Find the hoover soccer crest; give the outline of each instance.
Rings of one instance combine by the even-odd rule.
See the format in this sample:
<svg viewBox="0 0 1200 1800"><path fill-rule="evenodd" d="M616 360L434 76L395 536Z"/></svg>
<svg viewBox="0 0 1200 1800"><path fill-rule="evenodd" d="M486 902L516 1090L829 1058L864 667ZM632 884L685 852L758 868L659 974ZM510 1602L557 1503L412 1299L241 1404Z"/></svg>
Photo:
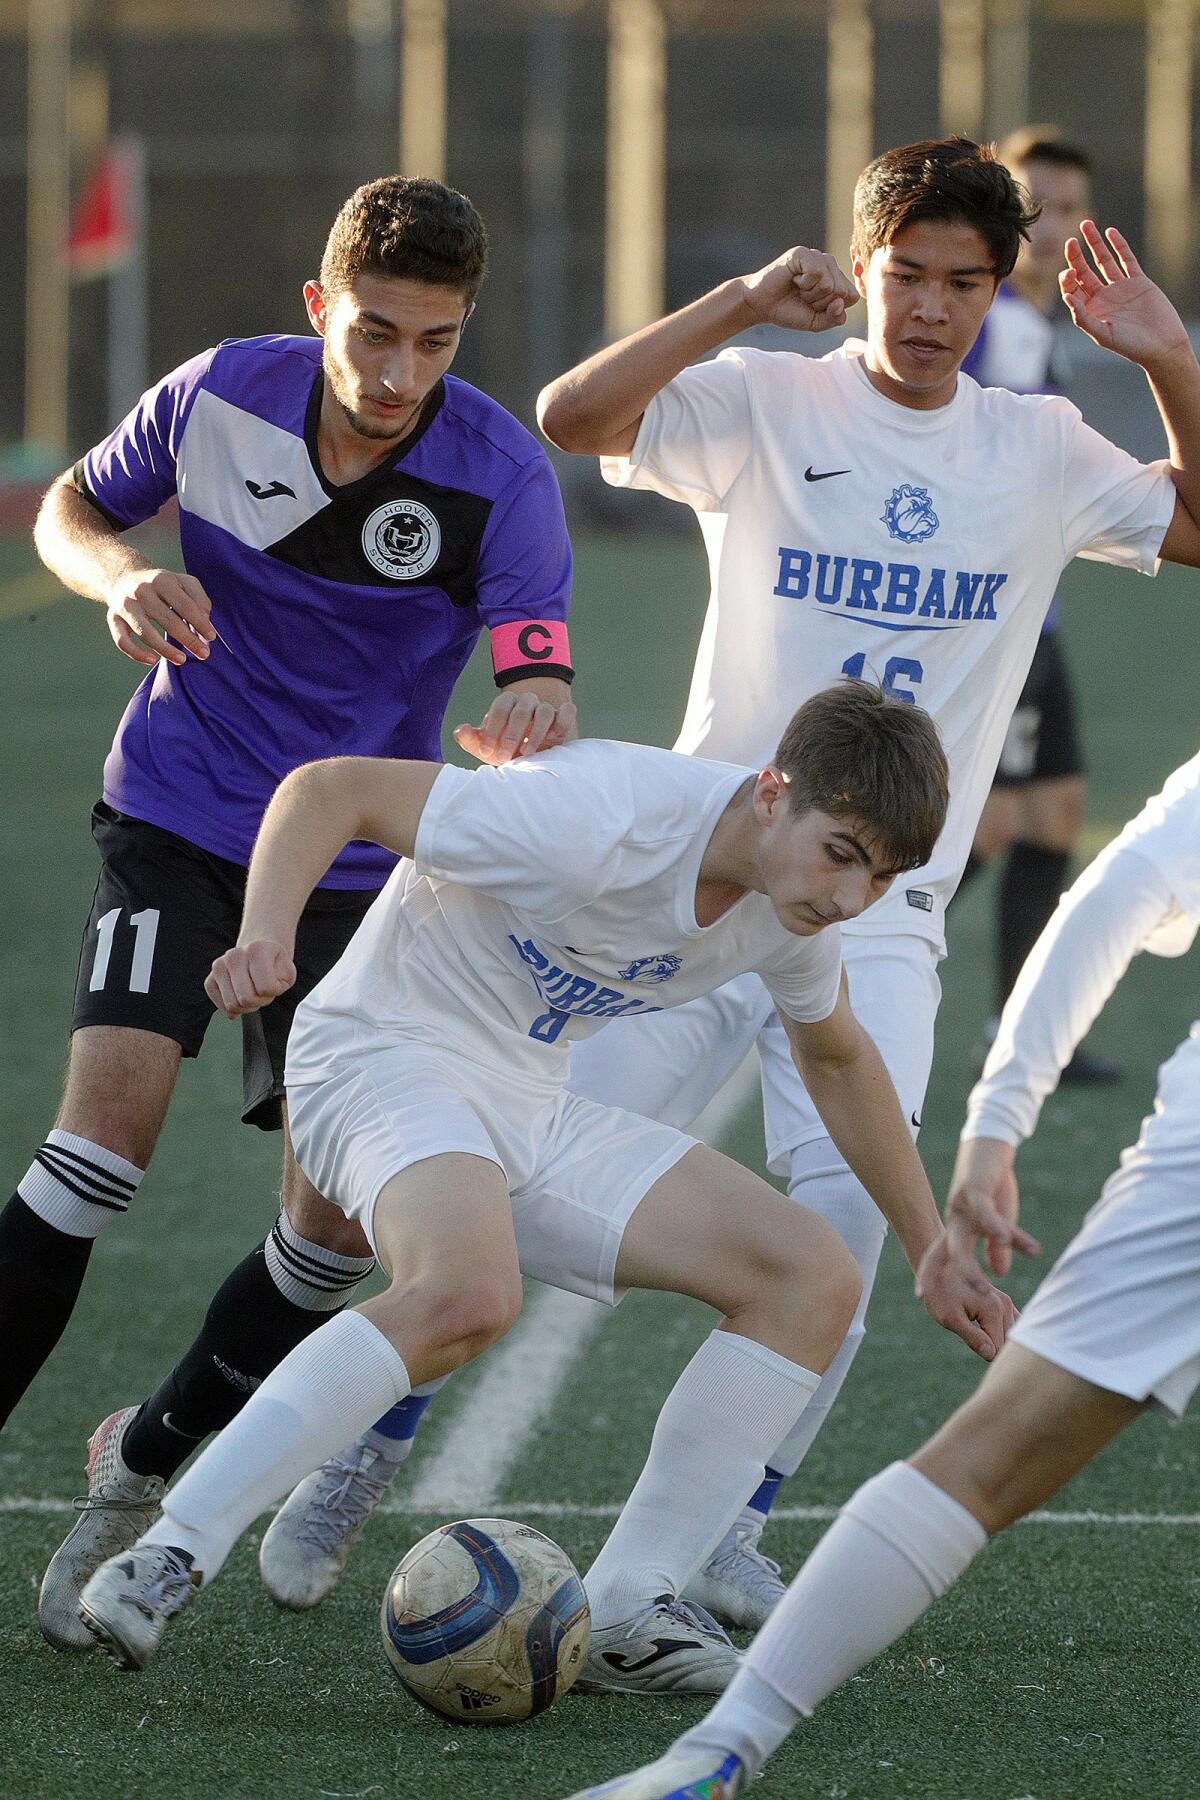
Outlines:
<svg viewBox="0 0 1200 1800"><path fill-rule="evenodd" d="M417 501L403 499L390 502L376 509L366 520L362 535L362 548L369 562L382 574L396 581L411 581L419 578L431 569L436 561L441 547L441 531L437 519L427 507Z"/></svg>
<svg viewBox="0 0 1200 1800"><path fill-rule="evenodd" d="M917 543L925 541L937 531L940 521L933 507L928 489L907 484L901 484L895 488L887 502L881 519L893 537L904 543Z"/></svg>

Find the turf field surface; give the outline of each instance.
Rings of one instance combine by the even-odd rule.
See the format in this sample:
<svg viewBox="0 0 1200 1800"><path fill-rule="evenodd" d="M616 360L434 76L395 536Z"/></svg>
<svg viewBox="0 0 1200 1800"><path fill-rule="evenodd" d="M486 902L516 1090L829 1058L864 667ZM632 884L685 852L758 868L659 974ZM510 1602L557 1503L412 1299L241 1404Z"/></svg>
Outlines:
<svg viewBox="0 0 1200 1800"><path fill-rule="evenodd" d="M547 1407L540 1422L494 1401L487 1359L435 1403L395 1500L401 1509L372 1524L335 1598L307 1618L277 1614L258 1587L252 1532L213 1588L172 1631L159 1662L143 1676L122 1675L103 1659L56 1657L38 1636L33 1609L43 1565L71 1522L88 1431L113 1406L141 1397L195 1330L213 1287L273 1217L276 1144L238 1124L238 1033L217 1021L202 1059L185 1067L165 1133L131 1216L103 1237L68 1337L0 1440L0 1792L7 1796L360 1797L553 1800L659 1753L703 1702L568 1698L529 1729L454 1729L417 1710L396 1690L377 1646L377 1609L385 1578L408 1545L443 1517L486 1510L532 1517L585 1567L640 1466L659 1401L711 1321L692 1304L634 1295L601 1330L531 1295L524 1382ZM1200 1793L1196 1629L1200 1510L1195 1417L1180 1425L1144 1419L1048 1509L989 1550L955 1592L792 1739L754 1791L765 1799L1192 1800ZM78 940L96 871L86 818L112 728L138 673L111 648L99 609L55 594L19 549L0 553L0 681L3 685L0 987L5 1051L0 1106L9 1192L49 1126L62 1067ZM1078 563L1069 575L1066 627L1094 771L1088 842L1101 843L1195 745L1196 577L1168 569L1155 583ZM702 613L703 573L693 540L626 535L582 540L573 633L585 730L670 742ZM786 1494L769 1546L790 1572L815 1540L829 1511L888 1460L908 1453L974 1385L979 1366L916 1307L902 1261L889 1245L864 1347L835 1418ZM1066 1239L1150 1102L1156 1065L1182 1036L1195 1010L1195 965L1140 959L1092 1039L1130 1069L1120 1089L1056 1095L1020 1165L1029 1224L1051 1253ZM942 1192L989 998L990 887L983 880L954 919L937 1058L920 1147ZM755 1162L761 1133L752 1103L723 1125L724 1147ZM464 679L462 717L487 703L487 673L476 664ZM633 663L621 646L632 621L649 650ZM1011 1284L1019 1304L1036 1277L1023 1267ZM431 1494L450 1474L460 1491Z"/></svg>

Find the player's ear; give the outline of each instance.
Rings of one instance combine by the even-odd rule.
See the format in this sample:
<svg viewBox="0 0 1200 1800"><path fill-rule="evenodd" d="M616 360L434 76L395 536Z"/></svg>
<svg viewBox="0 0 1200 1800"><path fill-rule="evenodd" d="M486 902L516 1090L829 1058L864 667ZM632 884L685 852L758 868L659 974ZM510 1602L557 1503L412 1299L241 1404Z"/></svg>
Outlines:
<svg viewBox="0 0 1200 1800"><path fill-rule="evenodd" d="M865 300L867 296L866 285L866 264L858 251L852 243L850 250L850 268L851 278L861 299Z"/></svg>
<svg viewBox="0 0 1200 1800"><path fill-rule="evenodd" d="M787 804L787 778L776 765L768 765L758 774L753 793L753 807L756 820L762 824L767 824L774 818L780 806Z"/></svg>
<svg viewBox="0 0 1200 1800"><path fill-rule="evenodd" d="M325 335L328 318L328 309L323 289L319 281L310 279L304 283L303 294L308 318L314 329L319 335Z"/></svg>

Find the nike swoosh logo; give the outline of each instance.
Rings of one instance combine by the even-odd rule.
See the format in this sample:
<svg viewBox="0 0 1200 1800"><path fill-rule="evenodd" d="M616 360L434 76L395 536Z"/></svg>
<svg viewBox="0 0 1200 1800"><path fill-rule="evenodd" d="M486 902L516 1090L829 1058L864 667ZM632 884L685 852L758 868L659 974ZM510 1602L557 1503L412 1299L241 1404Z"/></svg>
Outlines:
<svg viewBox="0 0 1200 1800"><path fill-rule="evenodd" d="M804 478L808 483L826 480L836 476L850 474L850 470L835 470L815 473L811 465L806 469Z"/></svg>
<svg viewBox="0 0 1200 1800"><path fill-rule="evenodd" d="M915 1111L911 1115L911 1120L912 1124L915 1128L920 1129L922 1122L920 1118Z"/></svg>
<svg viewBox="0 0 1200 1800"><path fill-rule="evenodd" d="M170 1412L163 1413L162 1423L165 1428L172 1433L197 1442L199 1437L207 1434L193 1434L183 1430L173 1423Z"/></svg>
<svg viewBox="0 0 1200 1800"><path fill-rule="evenodd" d="M695 1648L695 1640L685 1639L655 1638L651 1640L654 1647L651 1653L636 1661L630 1660L624 1653L612 1652L602 1652L602 1660L619 1673L636 1673L679 1651Z"/></svg>
<svg viewBox="0 0 1200 1800"><path fill-rule="evenodd" d="M269 487L263 487L248 478L244 483L251 496L258 500L264 500L285 495L293 498L297 497L294 489L278 480L273 481Z"/></svg>

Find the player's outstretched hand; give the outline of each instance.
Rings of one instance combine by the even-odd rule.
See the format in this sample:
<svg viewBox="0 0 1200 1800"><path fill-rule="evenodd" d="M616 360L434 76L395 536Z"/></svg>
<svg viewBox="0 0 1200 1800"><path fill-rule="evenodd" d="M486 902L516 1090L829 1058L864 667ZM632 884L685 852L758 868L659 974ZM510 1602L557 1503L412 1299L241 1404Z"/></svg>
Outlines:
<svg viewBox="0 0 1200 1800"><path fill-rule="evenodd" d="M576 708L570 700L557 706L531 692L506 690L497 696L480 726L463 724L455 728L453 735L460 747L483 763L498 767L516 758L554 747L576 737Z"/></svg>
<svg viewBox="0 0 1200 1800"><path fill-rule="evenodd" d="M291 956L281 943L271 939L260 939L233 948L215 960L204 985L208 997L218 1009L231 1019L260 1009L292 986L296 979L296 969Z"/></svg>
<svg viewBox="0 0 1200 1800"><path fill-rule="evenodd" d="M916 1280L916 1294L936 1321L959 1336L977 1354L989 1362L997 1354L1017 1314L1009 1295L992 1286L972 1259L965 1267L946 1232L932 1244L921 1261Z"/></svg>
<svg viewBox="0 0 1200 1800"><path fill-rule="evenodd" d="M1145 274L1127 241L1116 228L1107 228L1103 234L1091 219L1082 221L1079 237L1068 238L1065 248L1067 266L1059 276L1060 290L1075 324L1100 345L1144 367L1180 352L1190 353L1189 337L1178 312L1160 288Z"/></svg>
<svg viewBox="0 0 1200 1800"><path fill-rule="evenodd" d="M984 1242L988 1267L998 1276L1009 1272L1013 1248L1031 1257L1041 1254L1041 1247L1033 1237L1018 1225L1019 1193L1013 1170L1015 1151L1011 1145L992 1137L966 1138L959 1146L945 1211L948 1245L962 1267L976 1269L975 1254L980 1241Z"/></svg>
<svg viewBox="0 0 1200 1800"><path fill-rule="evenodd" d="M764 268L741 279L746 302L762 322L802 331L819 331L842 325L848 308L858 300L857 290L832 256L811 248L795 246Z"/></svg>
<svg viewBox="0 0 1200 1800"><path fill-rule="evenodd" d="M138 569L127 571L111 587L106 602L108 629L119 651L137 663L154 667L161 658L179 666L192 657L203 661L216 634L210 620L211 602L200 582L192 576L167 569Z"/></svg>

